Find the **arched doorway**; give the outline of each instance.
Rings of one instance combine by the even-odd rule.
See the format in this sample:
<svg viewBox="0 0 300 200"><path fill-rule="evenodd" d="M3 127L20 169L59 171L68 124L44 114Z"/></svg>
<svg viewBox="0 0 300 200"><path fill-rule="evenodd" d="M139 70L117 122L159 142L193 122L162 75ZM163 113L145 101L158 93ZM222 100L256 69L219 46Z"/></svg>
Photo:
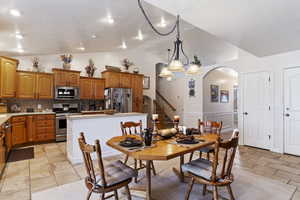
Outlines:
<svg viewBox="0 0 300 200"><path fill-rule="evenodd" d="M238 72L231 68L225 67L217 67L207 72L203 79L203 120L223 121L223 126L222 133L226 137L230 137L233 129L238 128Z"/></svg>

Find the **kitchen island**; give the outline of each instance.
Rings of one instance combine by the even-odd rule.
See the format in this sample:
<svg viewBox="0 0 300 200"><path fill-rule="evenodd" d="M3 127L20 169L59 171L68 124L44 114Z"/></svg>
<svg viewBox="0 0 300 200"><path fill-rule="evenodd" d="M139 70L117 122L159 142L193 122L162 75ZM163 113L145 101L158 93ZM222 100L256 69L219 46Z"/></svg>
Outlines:
<svg viewBox="0 0 300 200"><path fill-rule="evenodd" d="M142 119L143 128L147 128L147 114L143 113L136 113L117 113L112 115L104 114L78 115L73 115L67 116L67 156L70 162L74 164L83 162L82 154L79 148L78 141L78 137L82 131L85 135L87 143L94 144L96 139L99 139L101 147L103 157L106 157L116 155L121 153L106 145L106 141L107 141L113 137L122 135L120 124L121 122L132 121L137 122Z"/></svg>

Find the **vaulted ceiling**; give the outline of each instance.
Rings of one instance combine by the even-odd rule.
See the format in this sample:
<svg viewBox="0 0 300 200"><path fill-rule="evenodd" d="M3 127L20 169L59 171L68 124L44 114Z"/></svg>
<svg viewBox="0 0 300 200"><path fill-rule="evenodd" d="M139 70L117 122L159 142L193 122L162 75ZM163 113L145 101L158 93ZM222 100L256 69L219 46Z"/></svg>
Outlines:
<svg viewBox="0 0 300 200"><path fill-rule="evenodd" d="M162 38L154 33L146 22L138 7L137 0L29 0L1 0L0 9L0 55L14 56L67 53L124 51L138 48L143 51L145 55L150 52L167 59L167 48L173 48L174 35ZM185 48L191 58L196 53L205 64L212 64L222 60L227 60L236 57L237 51L236 47L209 33L194 26L182 20L182 32ZM149 14L152 21L156 25L164 18L167 26L159 29L166 32L171 26L175 20L175 16L159 8L144 2L145 8ZM17 17L10 14L12 8L19 10L21 16ZM141 30L143 37L142 41L133 38L138 35L138 30ZM126 50L119 48L123 41L126 42L127 48ZM111 24L107 23L107 18L108 14L115 22ZM25 38L21 39L15 38L18 31Z"/></svg>
<svg viewBox="0 0 300 200"><path fill-rule="evenodd" d="M299 13L300 4L300 0L187 0L146 0L146 1L175 15L180 14L183 19L197 27L228 42L257 56L261 57L300 49L300 11Z"/></svg>

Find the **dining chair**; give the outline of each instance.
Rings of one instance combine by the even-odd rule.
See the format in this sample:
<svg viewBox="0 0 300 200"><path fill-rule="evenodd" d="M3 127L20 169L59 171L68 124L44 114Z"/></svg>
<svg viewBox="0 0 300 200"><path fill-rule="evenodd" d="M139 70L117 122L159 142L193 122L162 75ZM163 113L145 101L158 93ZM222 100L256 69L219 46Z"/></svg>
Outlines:
<svg viewBox="0 0 300 200"><path fill-rule="evenodd" d="M89 191L86 199L89 200L92 193L101 193L101 200L103 200L114 196L116 200L118 200L118 194L117 190L123 187L125 187L128 199L131 200L131 196L130 191L128 186L132 179L133 178L137 177L137 171L124 164L120 160L116 161L104 166L102 158L101 149L99 140L96 140L94 145L87 144L83 133L81 132L78 140L80 148L82 153L87 174L87 176L85 179L85 184ZM100 172L96 173L92 158L93 153L97 155L97 161ZM114 192L114 194L105 197L105 193Z"/></svg>
<svg viewBox="0 0 300 200"><path fill-rule="evenodd" d="M127 122L121 122L121 123L122 136L133 135L131 134L137 135L141 135L143 130L142 127L142 122L141 120L138 122L129 121ZM137 167L138 161L137 159L134 159L134 169L136 170L140 170L145 168L146 167L142 162L142 160L139 160L139 167ZM156 173L153 161L151 161L151 168L154 175L156 175ZM124 164L127 164L129 156L127 154L124 161ZM137 176L135 179L135 183L137 183Z"/></svg>
<svg viewBox="0 0 300 200"><path fill-rule="evenodd" d="M201 158L192 161L186 164L182 165L182 170L186 173L191 177L191 181L189 183L188 188L185 195L185 200L189 199L192 188L195 181L198 183L203 184L203 196L206 195L207 190L207 186L212 186L213 190L213 199L218 200L218 187L226 187L230 196L230 200L234 200L233 190L232 192L231 184L234 180L234 177L232 173L232 169L236 152L238 146L239 134L238 130L234 130L232 137L226 141L221 141L220 136L214 145L215 157L214 155L213 161L211 161ZM224 148L225 152L223 158L221 158L222 164L218 166L219 156L219 150Z"/></svg>
<svg viewBox="0 0 300 200"><path fill-rule="evenodd" d="M223 122L222 121L218 122L217 121L213 121L207 120L209 121L202 121L200 118L198 121L198 133L200 134L215 133L219 135L221 134L222 126L223 126ZM210 153L213 153L214 155L214 147L212 146L207 146L209 147L202 148L196 151L199 151L199 158L203 157L202 156L202 153L206 153L207 155L207 160L210 160ZM191 161L193 157L193 153L194 153L193 151L190 155L190 157L189 161Z"/></svg>

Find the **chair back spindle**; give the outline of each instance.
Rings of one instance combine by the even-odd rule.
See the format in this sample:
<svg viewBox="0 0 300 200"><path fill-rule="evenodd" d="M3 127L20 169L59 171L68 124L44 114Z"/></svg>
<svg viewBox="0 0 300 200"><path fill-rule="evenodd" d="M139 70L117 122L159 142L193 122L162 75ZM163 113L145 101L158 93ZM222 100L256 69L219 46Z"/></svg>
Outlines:
<svg viewBox="0 0 300 200"><path fill-rule="evenodd" d="M200 118L198 121L198 130L200 134L205 133L215 133L220 134L222 129L223 122L222 121L218 122L217 121L213 121L207 120L209 121L202 121Z"/></svg>
<svg viewBox="0 0 300 200"><path fill-rule="evenodd" d="M142 132L142 122L141 120L138 122L131 122L133 121L127 122L121 122L122 137L123 136L125 136L135 134L141 134Z"/></svg>

